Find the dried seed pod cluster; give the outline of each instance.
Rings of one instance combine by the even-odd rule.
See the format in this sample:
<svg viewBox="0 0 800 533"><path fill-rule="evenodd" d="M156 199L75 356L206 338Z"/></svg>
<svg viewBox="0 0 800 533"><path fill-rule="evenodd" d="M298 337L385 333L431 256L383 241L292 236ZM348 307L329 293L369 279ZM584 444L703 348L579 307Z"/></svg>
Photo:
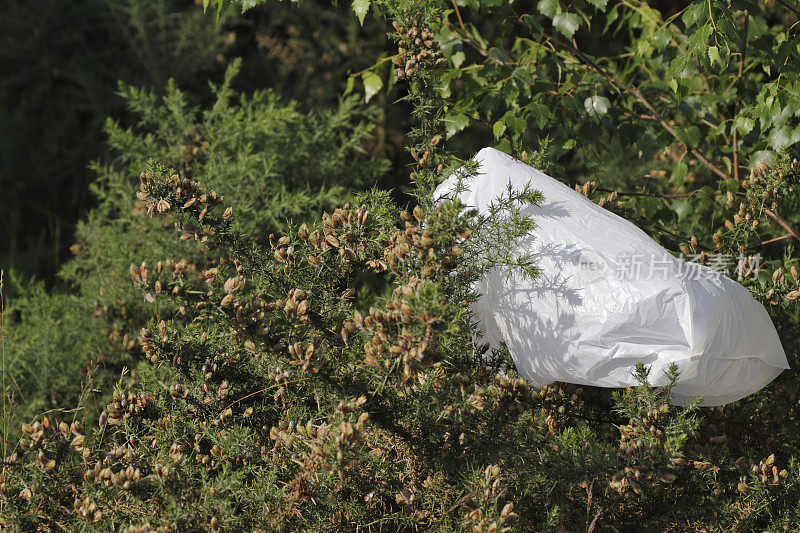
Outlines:
<svg viewBox="0 0 800 533"><path fill-rule="evenodd" d="M502 502L508 491L507 486L504 486L500 467L496 465L488 465L475 485L475 490L470 494L467 505L470 509L463 515L462 526L465 530L483 533L499 533L511 531L510 523L516 516L513 503L509 502L501 506Z"/></svg>
<svg viewBox="0 0 800 533"><path fill-rule="evenodd" d="M209 141L203 137L200 133L196 132L194 134L187 136L185 143L179 143L178 148L180 154L183 162L185 172L191 171L194 159L201 155L204 151L208 150L209 145Z"/></svg>
<svg viewBox="0 0 800 533"><path fill-rule="evenodd" d="M153 398L151 394L143 392L136 393L125 390L115 389L111 403L108 404L106 411L108 415L107 422L110 425L116 425L132 417L141 417L145 415L148 408L152 406Z"/></svg>
<svg viewBox="0 0 800 533"><path fill-rule="evenodd" d="M763 221L767 227L773 226L772 216L778 214L785 204L797 209L800 193L800 161L782 158L776 164L770 165L760 160L751 171L747 179L742 180L741 186L744 190L744 197L737 203L737 196L730 191L726 193L726 206L730 209L737 209L732 218L724 221L723 226L712 235L717 250L734 245L739 252L747 249L749 238Z"/></svg>
<svg viewBox="0 0 800 533"><path fill-rule="evenodd" d="M436 362L427 348L435 341L438 318L427 309L416 305L420 295L416 292L423 284L413 278L407 284L402 286L404 290L382 310L372 307L365 318L356 310L352 319L343 329L344 334L350 329L359 329L369 340L364 343L365 360L366 364L372 366L382 365L385 369L398 368L402 370L402 379L404 383L414 379L419 368Z"/></svg>
<svg viewBox="0 0 800 533"><path fill-rule="evenodd" d="M663 458L672 456L675 452L667 437L670 430L670 407L666 403L658 402L649 405L639 404L637 415L626 424L619 426L620 442L617 451L619 457L625 466L610 479L609 485L622 494L629 490L640 495L649 487L659 483L667 485L674 483L677 478L673 470L686 462L680 457L671 457L669 464L660 464Z"/></svg>
<svg viewBox="0 0 800 533"><path fill-rule="evenodd" d="M282 309L286 316L294 319L301 324L308 322L308 293L301 289L291 289L287 295L286 300L278 300L274 303L277 308Z"/></svg>
<svg viewBox="0 0 800 533"><path fill-rule="evenodd" d="M166 332L166 325L163 320L159 324L158 338L149 328L142 328L137 340L146 358L154 364L160 364L163 360L163 348L169 343L169 338ZM162 328L161 324L164 324Z"/></svg>
<svg viewBox="0 0 800 533"><path fill-rule="evenodd" d="M270 452L264 446L261 451L262 456L271 453L287 459L301 466L298 472L288 485L289 490L286 495L287 502L291 504L307 501L311 494L311 488L321 482L321 475L326 472L335 472L340 482L345 480L347 472L357 465L348 460L349 450L359 448L363 440L363 426L368 418L368 413L362 413L354 423L345 414L356 410L357 406L363 404L363 398L340 405L341 422L337 425L324 423L316 424L311 420L302 423L284 419L269 430L269 437L274 443Z"/></svg>
<svg viewBox="0 0 800 533"><path fill-rule="evenodd" d="M784 469L779 470L777 465L775 465L775 454L770 454L769 456L761 460L756 464L750 464L749 473L761 483L765 485L779 485L782 481L788 477L788 472ZM746 462L741 460L740 467L746 469Z"/></svg>
<svg viewBox="0 0 800 533"><path fill-rule="evenodd" d="M466 225L453 220L443 204L438 204L434 211L426 216L422 208L418 206L414 208L413 213L402 212L401 217L405 224L405 229L392 234L384 251L384 260L389 268L407 262L410 268L417 272L420 278L437 278L455 268L459 256L464 252L461 243L472 235L472 230Z"/></svg>
<svg viewBox="0 0 800 533"><path fill-rule="evenodd" d="M796 303L800 298L800 276L796 265L792 265L787 268L780 267L773 271L771 278L771 283L761 284L757 293L773 305L791 305Z"/></svg>
<svg viewBox="0 0 800 533"><path fill-rule="evenodd" d="M427 63L429 68L443 61L439 53L437 45L433 38L433 34L428 28L420 27L419 20L413 19L407 28L397 22L393 23L396 33L398 44L398 54L393 58L393 62L396 67L395 75L398 80L409 80L416 71L426 67L422 63Z"/></svg>
<svg viewBox="0 0 800 533"><path fill-rule="evenodd" d="M157 214L163 214L169 211L179 215L174 224L176 229L182 232L181 240L193 239L210 245L209 239L227 231L233 212L231 207L226 208L221 215L214 209L222 205L223 199L213 190L206 193L200 184L169 171L166 167L154 164L140 175L140 187L136 197L144 202L147 215L153 217Z"/></svg>
<svg viewBox="0 0 800 533"><path fill-rule="evenodd" d="M148 521L143 524L137 525L131 525L126 528L124 533L168 533L172 530L167 526L152 526Z"/></svg>
<svg viewBox="0 0 800 533"><path fill-rule="evenodd" d="M531 402L534 409L534 422L541 428L546 431L546 438L551 438L559 433L570 424L574 413L583 409L582 389L578 388L571 392L564 383L557 382L542 387L536 391L531 391Z"/></svg>
<svg viewBox="0 0 800 533"><path fill-rule="evenodd" d="M92 499L88 496L81 499L76 499L73 506L77 513L82 517L92 522L99 522L102 518L102 514Z"/></svg>
<svg viewBox="0 0 800 533"><path fill-rule="evenodd" d="M341 269L345 272L352 270L353 263L364 257L366 251L369 214L368 210L363 207L353 210L349 203L341 208L337 208L332 214L323 213L321 227L312 231L306 224L301 225L297 232L297 238L302 242L303 254L309 265L316 268L324 266ZM274 236L270 234L269 241L274 250L274 259L278 262L284 264L284 272L288 274L290 267L294 261L297 250L289 237L284 236L276 241Z"/></svg>

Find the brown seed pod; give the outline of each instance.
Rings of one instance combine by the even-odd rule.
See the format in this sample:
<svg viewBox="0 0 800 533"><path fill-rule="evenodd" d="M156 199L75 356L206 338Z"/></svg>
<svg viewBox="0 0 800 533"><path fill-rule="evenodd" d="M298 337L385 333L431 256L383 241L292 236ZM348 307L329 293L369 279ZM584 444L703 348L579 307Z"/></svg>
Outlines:
<svg viewBox="0 0 800 533"><path fill-rule="evenodd" d="M333 247L337 249L340 245L339 241L333 233L328 233L325 237L325 241Z"/></svg>

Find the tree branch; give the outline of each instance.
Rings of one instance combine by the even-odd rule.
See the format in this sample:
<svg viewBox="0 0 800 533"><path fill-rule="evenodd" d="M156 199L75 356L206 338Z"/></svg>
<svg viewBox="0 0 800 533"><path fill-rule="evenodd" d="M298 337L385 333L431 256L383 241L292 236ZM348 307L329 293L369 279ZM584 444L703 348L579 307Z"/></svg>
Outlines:
<svg viewBox="0 0 800 533"><path fill-rule="evenodd" d="M617 88L632 95L645 106L665 130L677 140L679 140L673 126L666 121L652 104L637 87L628 86L618 80L604 69L596 64L578 49L576 45L563 42L543 32L543 35L552 42L560 47L569 51L576 55L581 62L602 76ZM715 174L724 179L731 179L729 175L718 167L696 149L687 147L694 158L700 161Z"/></svg>
<svg viewBox="0 0 800 533"><path fill-rule="evenodd" d="M666 194L643 192L626 192L614 191L609 189L597 187L594 190L602 192L615 192L619 195L624 196L639 196L644 197L667 198L685 198L692 197L696 196L697 192L670 194ZM720 193L714 193L717 194L722 194Z"/></svg>
<svg viewBox="0 0 800 533"><path fill-rule="evenodd" d="M460 11L457 4L455 0L452 0L452 4L455 10L459 24L462 30L465 30L465 26L461 16Z"/></svg>
<svg viewBox="0 0 800 533"><path fill-rule="evenodd" d="M788 234L786 234L767 240L766 240L754 246L761 246L775 242L792 238L792 236Z"/></svg>
<svg viewBox="0 0 800 533"><path fill-rule="evenodd" d="M672 125L668 123L652 104L637 87L628 86L618 80L604 69L595 63L578 49L574 39L572 44L561 41L544 32L542 34L550 41L558 46L575 54L580 61L603 77L617 88L633 96L643 104L666 131L676 139L680 141ZM800 235L788 222L775 212L765 208L764 213L786 231L788 235L800 242ZM731 176L716 166L712 162L696 149L689 148L690 153L714 173L724 179L731 179ZM795 13L800 17L800 11L787 5L783 0L777 0L783 5ZM742 61L740 65L740 73L743 69L744 61L744 47L746 47L746 33L743 48ZM520 22L526 26L531 27L520 18ZM738 169L735 163L733 169Z"/></svg>
<svg viewBox="0 0 800 533"><path fill-rule="evenodd" d="M777 0L778 2L791 11L799 18L800 18L800 10L798 10L798 8L786 3L784 0Z"/></svg>
<svg viewBox="0 0 800 533"><path fill-rule="evenodd" d="M764 212L767 216L773 220L791 236L799 242L800 242L800 235L788 222L775 212L769 209L764 208Z"/></svg>
<svg viewBox="0 0 800 533"><path fill-rule="evenodd" d="M742 52L740 58L740 63L736 80L737 84L741 79L743 72L746 55L748 36L748 29L749 15L747 10L744 11L743 37ZM738 138L738 132L735 126L733 128L733 169L734 177L738 182L739 178ZM734 118L738 114L739 98L737 89L737 96L734 111Z"/></svg>

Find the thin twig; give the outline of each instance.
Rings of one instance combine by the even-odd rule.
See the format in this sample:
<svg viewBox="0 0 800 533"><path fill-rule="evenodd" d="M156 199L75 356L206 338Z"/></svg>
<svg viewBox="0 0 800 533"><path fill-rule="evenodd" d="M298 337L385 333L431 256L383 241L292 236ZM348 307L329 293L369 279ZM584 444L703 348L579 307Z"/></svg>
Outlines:
<svg viewBox="0 0 800 533"><path fill-rule="evenodd" d="M749 15L746 9L744 12L743 38L742 51L740 58L740 62L736 80L737 84L741 80L743 72L746 55L748 36ZM738 131L734 124L733 131L733 167L734 177L738 182L739 178L738 138ZM738 91L734 109L734 117L738 114L739 100Z"/></svg>
<svg viewBox="0 0 800 533"><path fill-rule="evenodd" d="M460 26L462 30L465 30L465 26L462 19L458 6L455 0L452 0L452 4L454 7L457 17Z"/></svg>
<svg viewBox="0 0 800 533"><path fill-rule="evenodd" d="M674 129L660 114L656 109L637 87L632 87L622 83L590 59L578 49L574 39L572 44L563 42L543 32L543 34L547 39L560 47L570 51L576 55L580 61L598 73L619 89L632 95L642 103L652 114L666 131L670 133L675 139L679 140ZM723 179L731 179L731 176L715 165L696 149L690 148L691 154L713 172ZM786 231L791 236L800 242L800 235L787 221L771 210L765 209L765 213ZM800 11L793 9L791 10L800 16ZM782 0L777 1L788 7ZM523 24L528 25L519 18Z"/></svg>
<svg viewBox="0 0 800 533"><path fill-rule="evenodd" d="M800 17L800 10L798 10L798 8L786 3L784 0L776 0L786 8L793 12L796 16Z"/></svg>
<svg viewBox="0 0 800 533"><path fill-rule="evenodd" d="M788 222L775 212L769 209L764 208L764 212L767 216L773 220L786 231L788 235L800 242L800 235Z"/></svg>
<svg viewBox="0 0 800 533"><path fill-rule="evenodd" d="M704 118L703 118L699 120L702 121L700 122L714 129L718 129L720 127L719 126L714 124L708 120Z"/></svg>
<svg viewBox="0 0 800 533"><path fill-rule="evenodd" d="M479 493L483 489L478 489L470 493L469 493L461 498L452 506L447 510L448 513L453 511L465 502ZM502 489L506 489L510 486L506 485L501 485L497 488Z"/></svg>
<svg viewBox="0 0 800 533"><path fill-rule="evenodd" d="M698 71L703 80L706 87L705 95L706 94L711 94L712 92L708 79L704 73L702 72L702 68L700 63L699 58L695 57L695 59Z"/></svg>
<svg viewBox="0 0 800 533"><path fill-rule="evenodd" d="M643 192L622 192L598 187L594 189L602 192L615 192L619 195L624 196L639 196L646 197L669 198L684 198L696 196L697 192L686 193L666 194L653 193ZM720 194L719 192L714 194Z"/></svg>
<svg viewBox="0 0 800 533"><path fill-rule="evenodd" d="M311 379L307 377L288 381L267 387L246 395L236 400L230 404L221 411L218 416L222 415L225 411L233 406L238 403L246 399L268 390L283 386L289 384L303 381Z"/></svg>
<svg viewBox="0 0 800 533"><path fill-rule="evenodd" d="M4 303L3 295L4 275L4 271L0 269L0 352L2 355L2 395L3 393L2 408L3 425L2 432L2 456L4 463L2 469L2 475L5 479L5 462L7 453L7 430L8 424L6 408L6 396L7 392L6 385L5 345L5 326ZM0 506L1 511L3 506Z"/></svg>
<svg viewBox="0 0 800 533"><path fill-rule="evenodd" d="M785 234L778 237L773 238L762 242L754 246L761 246L775 242L787 239L792 238L792 236L788 234Z"/></svg>
<svg viewBox="0 0 800 533"><path fill-rule="evenodd" d="M730 139L725 131L725 128L722 128L721 133L725 142L726 146L730 146L731 142L731 139ZM719 113L720 123L722 125L729 120L725 118L725 116L721 113Z"/></svg>

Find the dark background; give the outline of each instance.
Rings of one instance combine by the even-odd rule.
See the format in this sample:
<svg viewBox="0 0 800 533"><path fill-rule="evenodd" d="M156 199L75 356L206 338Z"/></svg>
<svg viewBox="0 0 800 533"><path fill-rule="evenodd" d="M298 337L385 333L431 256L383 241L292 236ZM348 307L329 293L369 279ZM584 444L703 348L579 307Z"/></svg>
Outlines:
<svg viewBox="0 0 800 533"><path fill-rule="evenodd" d="M347 4L332 10L326 1L278 2L240 14L237 6L228 3L217 21L212 13L204 14L200 2L176 0L16 0L4 2L0 28L0 267L52 285L59 266L69 255L75 223L93 206L91 161L108 157L102 127L108 118L124 123L131 121L116 90L119 81L162 93L170 77L199 103L209 96L208 80L219 82L226 66L235 56L243 59L242 70L236 81L237 89L273 88L288 100L296 98L304 109L322 107L336 102L346 86L348 71L368 67L388 45L385 26L369 16L362 29ZM396 155L401 141L402 113L391 122L396 127L381 133L380 155ZM380 96L373 102L389 108L387 98Z"/></svg>

